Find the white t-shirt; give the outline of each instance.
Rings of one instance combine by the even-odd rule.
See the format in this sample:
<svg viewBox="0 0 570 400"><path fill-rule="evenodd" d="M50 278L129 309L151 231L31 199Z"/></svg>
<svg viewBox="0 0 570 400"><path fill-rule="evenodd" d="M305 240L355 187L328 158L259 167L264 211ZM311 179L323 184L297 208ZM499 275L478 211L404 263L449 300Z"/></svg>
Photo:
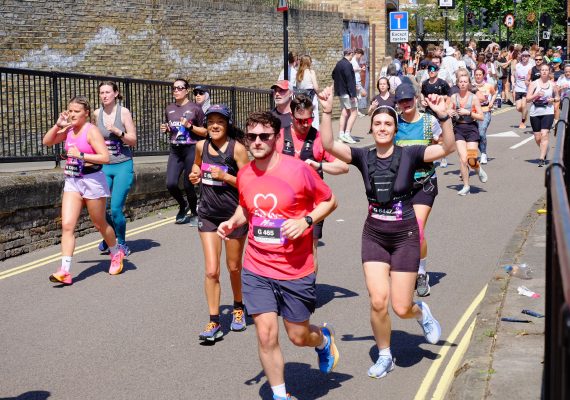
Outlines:
<svg viewBox="0 0 570 400"><path fill-rule="evenodd" d="M356 57L353 57L351 63L352 64L355 75L356 83L356 88L359 92L362 87L361 82L361 78L360 74L361 68L358 61L357 62Z"/></svg>
<svg viewBox="0 0 570 400"><path fill-rule="evenodd" d="M291 87L296 87L296 80L297 70L295 67L291 66L290 69L290 75L288 78ZM284 70L282 69L279 76L278 80L283 80L284 78Z"/></svg>
<svg viewBox="0 0 570 400"><path fill-rule="evenodd" d="M557 81L556 84L558 87L560 91L560 97L562 98L566 97L570 97L570 79L565 77L565 75L561 75Z"/></svg>

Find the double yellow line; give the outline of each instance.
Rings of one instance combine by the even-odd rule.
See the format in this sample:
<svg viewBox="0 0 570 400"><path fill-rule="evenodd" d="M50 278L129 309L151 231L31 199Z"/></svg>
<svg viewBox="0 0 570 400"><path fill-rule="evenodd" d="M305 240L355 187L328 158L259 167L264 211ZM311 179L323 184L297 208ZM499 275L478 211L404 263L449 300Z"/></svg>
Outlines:
<svg viewBox="0 0 570 400"><path fill-rule="evenodd" d="M0 280L2 280L45 265L59 260L61 256L61 252L53 255L4 271L0 272ZM170 217L163 220L144 225L140 227L132 229L126 232L126 236L130 237L149 230L155 229L173 222L175 218L174 217ZM80 246L75 247L74 255L96 248L102 239L97 240Z"/></svg>
<svg viewBox="0 0 570 400"><path fill-rule="evenodd" d="M413 400L422 400L428 398L429 391L444 360L453 344L474 312L484 298L487 289L487 285L485 285L462 316L451 333L448 337L443 347L438 354L438 356L431 366ZM455 371L457 367L468 347L475 325L476 318L474 318L444 371L437 385L434 393L431 399L444 399L453 380Z"/></svg>

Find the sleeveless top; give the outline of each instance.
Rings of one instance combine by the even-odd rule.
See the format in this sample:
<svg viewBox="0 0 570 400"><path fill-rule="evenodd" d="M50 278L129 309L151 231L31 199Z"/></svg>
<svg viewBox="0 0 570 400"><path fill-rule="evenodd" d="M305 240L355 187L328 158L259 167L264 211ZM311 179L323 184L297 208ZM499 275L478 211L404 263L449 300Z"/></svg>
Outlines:
<svg viewBox="0 0 570 400"><path fill-rule="evenodd" d="M404 147L408 146L417 145L429 146L432 142L433 139L432 124L433 115L426 113L420 113L421 117L416 122L407 122L398 114L398 130L396 133L394 140L396 145ZM435 174L435 167L433 163L428 163L422 162L417 164L416 170L414 174L414 179L421 179Z"/></svg>
<svg viewBox="0 0 570 400"><path fill-rule="evenodd" d="M88 142L87 137L87 133L93 124L87 122L81 129L79 133L75 136L73 129L69 128L67 131L67 135L64 148L67 152L73 144L80 152L87 154L96 154L96 152ZM79 158L67 157L64 169L64 174L68 177L77 178L81 178L83 175L99 171L101 169L101 165L97 164L86 166L85 161Z"/></svg>
<svg viewBox="0 0 570 400"><path fill-rule="evenodd" d="M521 63L517 63L515 70L515 92L522 92L527 93L527 86L525 82L529 71L532 69L532 65L529 62L525 67Z"/></svg>
<svg viewBox="0 0 570 400"><path fill-rule="evenodd" d="M109 164L117 164L132 159L132 152L130 146L124 144L120 138L106 129L104 123L103 117L104 113L102 106L99 110L97 121L97 126L105 140L110 156L110 160ZM121 106L117 104L115 119L113 125L123 132L126 130L121 120Z"/></svg>
<svg viewBox="0 0 570 400"><path fill-rule="evenodd" d="M546 87L542 86L543 82L540 80L535 82L536 84L534 93L541 90L544 91L544 95L538 98L532 102L529 112L529 116L533 117L537 116L550 115L554 115L554 103L547 103L548 99L554 97L553 87L553 83L549 81L546 83Z"/></svg>
<svg viewBox="0 0 570 400"><path fill-rule="evenodd" d="M198 208L198 216L205 218L210 218L218 220L228 220L234 213L238 204L238 189L224 182L213 179L210 172L212 167L218 167L224 170L231 175L236 176L239 169L234 158L234 150L236 141L230 137L226 150L221 154L212 155L208 152L212 144L210 139L205 140L202 153L201 176L201 195L200 204Z"/></svg>
<svg viewBox="0 0 570 400"><path fill-rule="evenodd" d="M466 104L462 107L460 103L460 97L459 93L455 94L455 101L456 111L460 108L464 108L472 111L472 106L474 95L473 93L469 92L468 93L468 98ZM468 115L459 115L456 120L457 123L472 123L476 121L470 116Z"/></svg>
<svg viewBox="0 0 570 400"><path fill-rule="evenodd" d="M314 88L311 77L311 70L307 69L304 72L303 78L301 81L297 81L296 89L304 89L306 90L311 89L315 89Z"/></svg>

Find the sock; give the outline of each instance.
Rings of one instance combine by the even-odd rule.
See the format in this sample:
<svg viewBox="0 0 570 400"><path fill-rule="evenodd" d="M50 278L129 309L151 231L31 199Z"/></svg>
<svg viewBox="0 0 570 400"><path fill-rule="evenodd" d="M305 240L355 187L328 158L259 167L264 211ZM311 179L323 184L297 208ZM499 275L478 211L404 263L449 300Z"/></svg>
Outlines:
<svg viewBox="0 0 570 400"><path fill-rule="evenodd" d="M235 309L239 309L244 310L244 306L243 302L240 302L234 301L233 308Z"/></svg>
<svg viewBox="0 0 570 400"><path fill-rule="evenodd" d="M352 135L351 134L351 132L349 131L345 131L345 135L348 136Z"/></svg>
<svg viewBox="0 0 570 400"><path fill-rule="evenodd" d="M72 257L70 256L63 256L62 258L61 265L61 269L69 273L71 266L72 261Z"/></svg>
<svg viewBox="0 0 570 400"><path fill-rule="evenodd" d="M270 387L272 390L274 395L279 397L286 398L287 396L285 384L284 383L279 385Z"/></svg>
<svg viewBox="0 0 570 400"><path fill-rule="evenodd" d="M425 269L427 262L427 258L422 258L424 259L420 259L419 266L418 274L426 274L426 270Z"/></svg>
<svg viewBox="0 0 570 400"><path fill-rule="evenodd" d="M216 324L220 324L220 316L218 315L210 315L210 320L211 322L215 322Z"/></svg>
<svg viewBox="0 0 570 400"><path fill-rule="evenodd" d="M328 338L324 335L323 336L323 340L321 344L315 347L319 350L323 350L326 346L328 342Z"/></svg>
<svg viewBox="0 0 570 400"><path fill-rule="evenodd" d="M339 137L340 137L344 136L345 132L343 131L339 131Z"/></svg>
<svg viewBox="0 0 570 400"><path fill-rule="evenodd" d="M388 347L384 349L380 349L379 347L379 356L387 357L392 358L392 356L391 352L390 347Z"/></svg>
<svg viewBox="0 0 570 400"><path fill-rule="evenodd" d="M416 302L416 303L422 312L421 311L420 317L419 317L416 319L420 322L423 322L423 313L422 302Z"/></svg>
<svg viewBox="0 0 570 400"><path fill-rule="evenodd" d="M111 255L114 256L119 250L119 248L118 243L114 246L109 248Z"/></svg>

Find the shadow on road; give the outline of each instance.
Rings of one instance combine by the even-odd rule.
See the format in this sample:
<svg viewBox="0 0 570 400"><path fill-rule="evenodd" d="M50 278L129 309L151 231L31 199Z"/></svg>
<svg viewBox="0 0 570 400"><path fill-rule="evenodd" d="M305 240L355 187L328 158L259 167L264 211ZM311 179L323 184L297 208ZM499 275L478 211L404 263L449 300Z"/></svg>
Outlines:
<svg viewBox="0 0 570 400"><path fill-rule="evenodd" d="M51 395L51 393L47 391L28 391L30 392L23 393L20 395L16 397L4 397L0 398L0 400L43 400L48 399Z"/></svg>
<svg viewBox="0 0 570 400"><path fill-rule="evenodd" d="M341 287L325 284L316 284L317 298L317 304L316 308L319 308L323 306L334 299L338 299L354 297L359 296L359 294L350 290Z"/></svg>
<svg viewBox="0 0 570 400"><path fill-rule="evenodd" d="M440 283L441 279L445 277L447 274L444 272L434 272L430 271L428 272L429 276L429 283L430 287L436 286L436 285Z"/></svg>
<svg viewBox="0 0 570 400"><path fill-rule="evenodd" d="M470 187L470 193L468 194L477 194L482 192L486 192L488 191L484 189L477 186L475 186L471 184ZM461 190L463 188L463 184L461 183L462 184L449 185L445 186L449 189L457 191Z"/></svg>
<svg viewBox="0 0 570 400"><path fill-rule="evenodd" d="M295 398L312 400L313 399L325 398L329 393L329 391L342 387L342 383L354 377L352 375L334 372L327 374L323 374L316 368L310 365L302 363L289 362L285 364L285 374L287 386L287 392L290 392ZM259 388L259 394L262 399L272 399L272 392L269 384L267 381ZM252 385L259 384L264 377L264 372L262 371L257 375L243 383L247 385Z"/></svg>
<svg viewBox="0 0 570 400"><path fill-rule="evenodd" d="M106 255L104 260L99 259L97 260L85 260L78 262L82 264L93 263L98 263L80 272L78 275L73 277L73 283L75 284L91 276L95 275L99 273L108 273L110 265L110 256ZM126 259L124 259L123 264L123 269L121 275L129 271L138 269L137 267Z"/></svg>

